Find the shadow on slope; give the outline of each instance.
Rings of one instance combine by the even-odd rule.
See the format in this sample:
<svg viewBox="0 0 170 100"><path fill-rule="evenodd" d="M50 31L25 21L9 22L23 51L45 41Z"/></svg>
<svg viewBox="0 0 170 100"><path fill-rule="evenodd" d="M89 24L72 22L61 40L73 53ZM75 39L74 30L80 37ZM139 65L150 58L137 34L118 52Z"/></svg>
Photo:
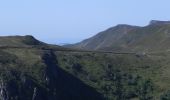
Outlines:
<svg viewBox="0 0 170 100"><path fill-rule="evenodd" d="M43 58L46 65L48 66L46 72L46 76L48 80L48 87L50 91L48 97L49 100L104 100L103 96L94 89L91 87L85 84L77 78L60 68L58 67L58 63L56 57L56 55L52 52L54 51L48 51L44 54Z"/></svg>
<svg viewBox="0 0 170 100"><path fill-rule="evenodd" d="M0 63L0 89L1 93L0 96L0 100L104 100L102 95L99 93L94 89L85 84L81 81L72 75L63 70L58 67L58 65L56 57L53 53L54 52L48 50L43 52L42 56L42 60L45 65L45 69L44 66L39 65L37 65L41 67L39 68L36 66L32 66L32 70L28 73L27 74L28 69L26 69L26 65L22 64L20 64L20 62L15 55L0 51L0 58L1 56ZM40 70L36 72L38 77L39 77L39 81L32 73L36 70ZM13 65L13 67L8 66L8 64ZM40 69L44 68L43 70Z"/></svg>

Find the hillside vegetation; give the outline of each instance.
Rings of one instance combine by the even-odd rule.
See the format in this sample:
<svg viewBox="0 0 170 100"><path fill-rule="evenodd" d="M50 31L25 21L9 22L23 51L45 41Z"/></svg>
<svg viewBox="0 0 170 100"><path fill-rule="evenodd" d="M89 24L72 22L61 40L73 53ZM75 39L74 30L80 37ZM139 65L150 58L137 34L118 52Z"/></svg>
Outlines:
<svg viewBox="0 0 170 100"><path fill-rule="evenodd" d="M147 51L149 47L151 52L140 53L141 50L146 50L142 46L146 46L144 40L147 38L141 34L145 34L145 31L142 33L138 33L139 29L142 31L143 29L147 29L147 32L155 31L154 34L152 32L152 38L156 38L155 34L161 34L157 31L161 29L164 30L165 26L169 27L169 24L164 24L162 28L154 28L159 26L153 24L149 26L141 28L142 27L134 27L138 29L133 32L134 39L144 41L138 46L132 47L132 53L127 51L125 52L121 51L121 52L94 51L76 50L71 49L67 49L63 47L48 44L38 41L34 37L30 36L20 36L0 37L0 95L0 100L170 100L170 53L168 50L167 44L162 44L160 48L153 49L155 44L148 46ZM132 43L138 45L139 42L134 42ZM150 42L156 39L148 39ZM140 40L138 38L138 34L140 34ZM127 45L129 45L127 49L131 47L128 43ZM157 38L157 40L162 37ZM137 49L139 52L136 52Z"/></svg>

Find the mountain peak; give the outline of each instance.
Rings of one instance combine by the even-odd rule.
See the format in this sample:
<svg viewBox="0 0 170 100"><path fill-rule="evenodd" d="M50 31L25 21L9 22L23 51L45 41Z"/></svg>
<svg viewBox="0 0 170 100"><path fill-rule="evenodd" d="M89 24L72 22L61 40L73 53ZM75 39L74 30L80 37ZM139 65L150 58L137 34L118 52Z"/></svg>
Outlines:
<svg viewBox="0 0 170 100"><path fill-rule="evenodd" d="M32 36L31 35L28 35L24 36L23 42L28 45L39 45L43 43L41 42Z"/></svg>
<svg viewBox="0 0 170 100"><path fill-rule="evenodd" d="M119 24L116 26L123 27L128 27L132 25L124 24Z"/></svg>
<svg viewBox="0 0 170 100"><path fill-rule="evenodd" d="M163 48L170 48L168 44L170 43L169 36L170 38L170 21L161 21L153 20L149 23L151 24L144 27L128 25L124 24L120 24L114 27L108 29L104 31L100 32L96 35L79 43L67 46L68 47L78 49L94 50L113 51L119 52L121 51L125 52L130 51L141 51L158 50L163 50Z"/></svg>
<svg viewBox="0 0 170 100"><path fill-rule="evenodd" d="M124 27L125 28L138 27L140 26L136 26L125 24L118 24L118 25L114 27L118 28L116 27L123 28Z"/></svg>
<svg viewBox="0 0 170 100"><path fill-rule="evenodd" d="M170 21L163 21L155 20L151 20L149 25L159 25L166 24L170 24Z"/></svg>

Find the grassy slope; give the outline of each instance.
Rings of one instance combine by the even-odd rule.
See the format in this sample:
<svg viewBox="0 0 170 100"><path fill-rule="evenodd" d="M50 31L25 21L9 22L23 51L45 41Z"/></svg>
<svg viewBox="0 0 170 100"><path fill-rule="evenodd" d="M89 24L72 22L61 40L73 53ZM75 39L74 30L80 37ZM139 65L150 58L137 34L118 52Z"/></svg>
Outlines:
<svg viewBox="0 0 170 100"><path fill-rule="evenodd" d="M24 48L5 48L7 49L0 50L0 56L2 56L0 59L0 78L5 84L9 84L11 83L17 86L15 87L10 88L10 90L6 90L10 95L10 93L14 96L10 97L9 96L10 100L19 100L17 99L11 99L14 98L21 98L23 95L25 98L25 100L30 100L33 94L33 90L36 86L41 92L37 94L41 94L42 91L46 94L43 96L50 95L54 95L54 97L49 98L41 96L41 98L36 100L57 100L55 99L69 100L68 98L72 98L71 100L88 100L86 99L92 100L90 99L97 100L101 100L103 99L98 97L100 97L98 92L91 87L81 82L80 80L64 71L59 68L57 68L58 64L54 65L53 61L54 62L57 62L55 58L51 58L51 54L48 59L48 55L46 55L52 51L47 50L43 50L34 48L30 49ZM22 90L19 88L23 86L23 81L25 77L30 77L30 81L31 80L36 83L34 84L36 85L32 84L28 89L29 90ZM23 92L23 93L22 95L17 94L19 90ZM50 82L49 84L46 77L47 77L48 76ZM29 92L25 96L24 92ZM13 93L14 89L16 92L16 94ZM26 84L30 84L30 83L26 83ZM46 56L43 55L45 54Z"/></svg>
<svg viewBox="0 0 170 100"><path fill-rule="evenodd" d="M54 51L56 56L56 62L58 62L58 67L63 69L65 71L76 77L82 81L87 85L94 88L99 92L103 94L108 100L123 100L122 96L127 98L125 100L133 99L138 100L142 100L143 97L153 97L153 100L159 100L160 96L170 89L170 74L169 76L170 69L169 64L170 66L169 58L170 60L170 52L158 52L150 54L142 55L144 54L113 54L109 53L83 52L59 51ZM44 87L45 82L44 77L44 72L47 66L42 59L43 53L49 50L45 50L34 48L26 49L28 48L8 48L0 50L0 64L1 78L3 77L7 80L17 80L18 84L20 84L19 80L15 79L14 75L9 74L10 71L19 72L23 74L26 74L33 78L34 81L41 86ZM49 48L54 48L53 46ZM72 82L70 80L68 83ZM148 99L143 99L146 100Z"/></svg>
<svg viewBox="0 0 170 100"><path fill-rule="evenodd" d="M107 75L109 70L112 70L113 73L117 73L114 71L119 69L120 73L134 76L139 76L143 78L140 80L150 80L152 81L154 85L154 89L153 94L154 99L159 100L160 95L170 89L169 87L170 81L169 70L170 72L169 64L169 60L170 55L166 54L162 54L142 55L128 55L108 54L88 53L70 53L56 52L57 57L59 61L60 67L78 77L82 80L87 84L95 88L102 93L106 95L106 97L114 98L114 95L108 94L104 91L102 87L105 86L110 83L115 83L108 79L107 80L106 73ZM127 85L129 84L124 84L124 85L128 92L133 86ZM121 80L124 82L128 81L128 79L123 79L125 80ZM128 77L124 77L122 78L126 78ZM134 96L134 98L138 98L136 97Z"/></svg>
<svg viewBox="0 0 170 100"><path fill-rule="evenodd" d="M109 79L114 77L115 76L111 74L117 73L119 73L114 75L120 75L122 79L121 80L123 84L123 86L124 90L128 93L125 95L129 95L131 89L133 93L139 90L135 89L136 88L145 81L150 79L151 81L154 85L154 90L152 96L157 99L155 100L159 100L160 95L167 91L168 90L170 90L170 85L170 81L169 70L170 72L169 62L170 54L159 53L147 55L124 54L116 54L98 53L92 52L94 53L72 52L57 51L55 52L57 60L59 64L59 67L70 73L81 80L86 84L94 88L101 93L105 95L107 98L112 100L115 97L112 92L115 91L114 87L116 81ZM8 53L10 54L9 58L15 57L17 58L17 62L9 62L8 68L5 70L14 69L28 74L32 77L39 83L37 84L42 84L44 83L43 78L43 72L46 67L43 62L41 58L43 51L38 49L24 49L15 48L11 49L4 49L3 51ZM130 81L129 77L132 77L132 79L136 77L141 77L140 81L139 81L138 85L129 85L128 81ZM109 86L113 86L113 87L107 90L106 87ZM134 96L133 99L139 98L138 97L138 96ZM19 63L23 66L18 66L18 62ZM4 57L4 55L6 53L2 53ZM8 58L7 61L11 61ZM3 68L5 67L0 67ZM109 75L107 74L110 73Z"/></svg>
<svg viewBox="0 0 170 100"><path fill-rule="evenodd" d="M159 23L161 24L151 24L147 26L143 27L130 27L120 26L118 27L116 26L100 33L86 40L76 44L70 45L67 47L73 48L95 50L114 51L121 52L119 51L126 52L132 51L139 52L144 51L146 52L168 50L170 49L169 45L170 41L170 24L163 24Z"/></svg>

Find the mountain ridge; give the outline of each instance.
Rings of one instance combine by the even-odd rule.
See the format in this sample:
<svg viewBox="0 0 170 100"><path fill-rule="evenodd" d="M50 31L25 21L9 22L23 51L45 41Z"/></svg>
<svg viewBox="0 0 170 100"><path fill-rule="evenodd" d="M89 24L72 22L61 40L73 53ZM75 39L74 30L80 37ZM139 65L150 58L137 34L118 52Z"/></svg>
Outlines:
<svg viewBox="0 0 170 100"><path fill-rule="evenodd" d="M37 45L44 45L46 44L42 42L33 37L34 36L29 35L21 36L18 35L14 36L1 36L0 39L0 46L11 46L9 45L14 46L22 46Z"/></svg>
<svg viewBox="0 0 170 100"><path fill-rule="evenodd" d="M108 29L102 32L100 32L94 36L81 42L75 44L69 45L65 45L65 47L73 48L77 49L94 50L113 51L137 51L153 51L161 50L161 48L166 48L166 47L165 46L160 48L157 44L163 44L168 45L170 29L170 21L161 21L153 20L147 25L142 27L138 26L134 26L122 24L116 26ZM149 46L150 44L151 48L147 46ZM169 47L166 49L170 49L170 47ZM161 43L164 42L166 43ZM155 48L154 46L155 44ZM151 38L148 38L149 37ZM159 49L156 49L157 48Z"/></svg>

